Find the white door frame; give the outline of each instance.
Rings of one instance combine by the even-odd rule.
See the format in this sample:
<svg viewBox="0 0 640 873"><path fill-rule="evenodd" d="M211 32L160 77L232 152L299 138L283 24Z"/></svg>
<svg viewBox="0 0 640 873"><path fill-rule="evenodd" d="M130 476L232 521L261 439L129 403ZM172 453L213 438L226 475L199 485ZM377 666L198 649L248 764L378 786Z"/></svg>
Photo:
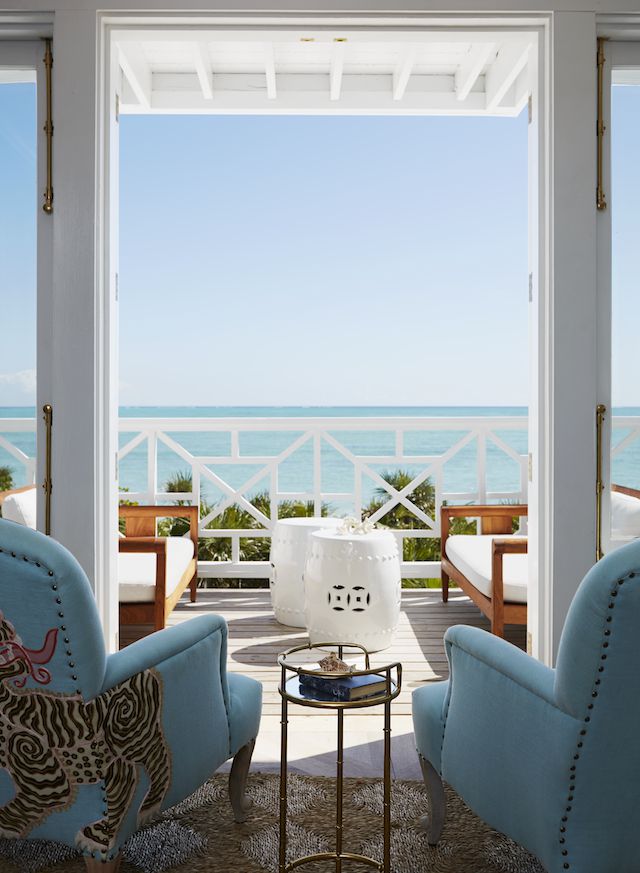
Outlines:
<svg viewBox="0 0 640 873"><path fill-rule="evenodd" d="M24 81L34 81L36 86L36 152L37 156L36 185L36 199L33 207L36 212L36 256L37 260L36 279L36 319L37 323L36 336L37 351L36 358L36 416L37 434L36 447L37 519L38 528L44 531L44 490L40 487L44 479L45 463L45 436L42 406L52 401L52 366L53 340L51 327L53 216L45 214L42 208L46 179L46 138L43 130L46 117L46 95L44 57L44 43L41 39L23 40L1 39L0 44L0 70L9 70L18 75L24 72Z"/></svg>
<svg viewBox="0 0 640 873"><path fill-rule="evenodd" d="M598 310L597 315L598 401L606 407L602 437L602 478L604 489L602 495L602 546L605 554L621 544L611 540L611 484L612 396L612 216L614 205L612 193L612 138L611 99L613 71L629 69L640 70L640 35L635 28L628 28L635 41L607 40L604 44L605 61L603 69L603 117L604 125L602 182L607 204L606 208L597 212Z"/></svg>
<svg viewBox="0 0 640 873"><path fill-rule="evenodd" d="M549 381L554 377L549 363L549 337L551 329L550 234L549 211L550 196L551 114L550 87L551 55L551 16L493 15L415 15L367 16L366 29L397 27L420 30L434 25L470 29L530 27L538 34L537 77L529 141L535 153L530 170L530 235L529 258L532 280L530 350L530 449L532 456L530 483L530 560L532 587L530 595L529 648L534 655L549 664L553 660L556 640L552 625L553 603L551 555L553 518L538 511L548 505L552 492L553 410L550 401ZM109 198L115 196L117 172L114 149L117 140L114 104L118 83L117 70L110 47L113 28L177 27L186 22L180 15L137 14L133 23L127 16L99 15L99 60L98 165L103 183L98 188L97 233L97 296L102 317L97 336L96 399L101 418L97 433L101 447L97 454L97 500L100 510L96 523L100 572L96 580L96 594L103 619L112 624L117 618L116 542L117 518L116 464L118 411L116 393L118 376L115 277L117 273L117 245L109 245L117 239L115 211L110 211ZM302 23L299 16L267 15L256 16L211 15L209 26L240 26L255 29L275 29ZM339 26L358 29L358 16L340 16ZM304 18L304 26L323 25L323 15ZM106 640L111 647L116 646L113 634ZM205 27L201 20L191 28ZM332 26L336 26L336 16L330 16Z"/></svg>

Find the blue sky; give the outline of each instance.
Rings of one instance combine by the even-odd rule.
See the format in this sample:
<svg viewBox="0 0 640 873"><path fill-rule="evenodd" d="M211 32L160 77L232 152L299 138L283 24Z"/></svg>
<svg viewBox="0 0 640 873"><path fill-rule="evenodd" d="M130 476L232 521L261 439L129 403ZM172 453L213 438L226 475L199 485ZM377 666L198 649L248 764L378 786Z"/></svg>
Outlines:
<svg viewBox="0 0 640 873"><path fill-rule="evenodd" d="M517 119L282 117L121 117L120 351L122 404L273 405L416 405L527 404L527 125L525 112ZM0 301L4 340L0 347L0 406L32 402L35 359L35 211L33 86L5 85L0 87ZM630 334L640 315L633 282L638 273L640 247L631 217L640 192L637 162L640 89L616 89L615 118L620 133L616 167L620 167L614 244L616 292L616 402L638 403L634 362L623 350L634 347Z"/></svg>
<svg viewBox="0 0 640 873"><path fill-rule="evenodd" d="M527 271L526 116L516 119L480 119L344 117L124 117L121 124L121 375L123 402L222 404L391 404L526 403ZM163 367L143 353L160 342L163 349L181 350L180 366ZM478 379L471 361L479 352L487 355L486 369L499 377Z"/></svg>

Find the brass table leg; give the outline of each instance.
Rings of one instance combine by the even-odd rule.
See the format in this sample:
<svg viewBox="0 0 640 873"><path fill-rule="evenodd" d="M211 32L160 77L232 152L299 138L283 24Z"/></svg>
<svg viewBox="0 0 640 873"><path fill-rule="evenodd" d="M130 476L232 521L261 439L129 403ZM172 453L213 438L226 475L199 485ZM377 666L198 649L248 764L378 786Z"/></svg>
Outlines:
<svg viewBox="0 0 640 873"><path fill-rule="evenodd" d="M391 812L391 704L389 700L385 703L384 724L384 791L383 810L384 814L383 851L383 873L391 873L390 858Z"/></svg>
<svg viewBox="0 0 640 873"><path fill-rule="evenodd" d="M337 748L336 771L336 873L342 873L342 864L343 828L343 762L344 756L343 752L344 740L344 713L342 709L338 709L337 714Z"/></svg>
<svg viewBox="0 0 640 873"><path fill-rule="evenodd" d="M287 805L287 727L288 723L287 700L283 695L281 706L281 755L280 778L280 804L279 808L280 814L279 845L279 873L285 873L286 869L286 847ZM283 675L283 689L285 678Z"/></svg>

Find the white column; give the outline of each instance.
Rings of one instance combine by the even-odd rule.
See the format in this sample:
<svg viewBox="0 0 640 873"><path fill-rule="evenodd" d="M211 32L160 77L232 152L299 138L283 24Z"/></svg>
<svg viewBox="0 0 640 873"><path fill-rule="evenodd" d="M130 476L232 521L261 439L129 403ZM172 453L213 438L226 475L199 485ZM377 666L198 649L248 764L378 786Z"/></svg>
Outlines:
<svg viewBox="0 0 640 873"><path fill-rule="evenodd" d="M594 13L556 12L553 18L551 128L551 217L550 288L547 329L548 338L546 407L549 414L547 435L548 497L541 509L541 522L546 527L548 542L546 566L541 570L547 575L540 655L553 661L568 608L581 579L595 560L595 407L597 401L595 143L596 70L596 25ZM542 518L547 507L550 513L548 519Z"/></svg>
<svg viewBox="0 0 640 873"><path fill-rule="evenodd" d="M96 151L96 14L84 11L56 11L54 26L53 64L54 186L52 293L51 311L53 351L51 359L51 401L54 409L53 452L52 535L74 553L95 587L96 577L96 382L96 266L95 257Z"/></svg>

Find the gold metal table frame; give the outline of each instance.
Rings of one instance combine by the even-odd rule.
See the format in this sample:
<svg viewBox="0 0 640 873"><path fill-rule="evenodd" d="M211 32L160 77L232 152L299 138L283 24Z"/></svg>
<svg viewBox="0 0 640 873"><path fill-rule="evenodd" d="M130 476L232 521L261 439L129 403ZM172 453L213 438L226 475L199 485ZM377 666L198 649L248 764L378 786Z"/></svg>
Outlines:
<svg viewBox="0 0 640 873"><path fill-rule="evenodd" d="M371 866L384 873L391 873L390 859L391 811L391 703L401 691L402 665L398 662L371 669L369 652L363 647L352 643L324 642L295 647L280 655L277 660L281 668L281 680L279 688L281 699L281 759L280 776L279 873L287 873L302 865L314 861L335 860L335 872L342 873L342 861L352 861ZM323 709L337 710L336 802L335 851L316 853L286 862L287 838L287 776L288 706L290 702L299 705ZM384 705L384 747L383 856L382 861L343 850L343 800L344 710ZM351 676L378 675L386 680L385 691L372 696L351 701L326 700L303 697L299 692L299 676L303 674L336 678L336 673L324 673L293 664L289 660L295 653L314 650L338 649L338 655L342 660L345 649L363 653L365 660L365 670L352 671Z"/></svg>

